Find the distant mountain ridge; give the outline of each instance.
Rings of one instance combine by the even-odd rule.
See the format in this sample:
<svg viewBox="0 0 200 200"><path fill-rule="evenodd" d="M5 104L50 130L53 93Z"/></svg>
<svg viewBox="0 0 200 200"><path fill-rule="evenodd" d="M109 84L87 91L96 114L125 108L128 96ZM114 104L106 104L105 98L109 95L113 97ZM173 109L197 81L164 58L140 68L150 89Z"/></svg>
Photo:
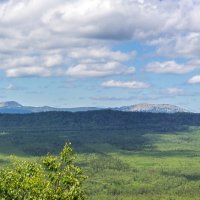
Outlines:
<svg viewBox="0 0 200 200"><path fill-rule="evenodd" d="M166 104L148 104L144 103L142 104L138 104L130 106L126 106L118 108L116 108L116 110L130 112L143 112L160 113L169 113L186 112L191 112L187 110L174 105Z"/></svg>
<svg viewBox="0 0 200 200"><path fill-rule="evenodd" d="M6 108L10 108L23 107L22 105L14 101L8 101L6 102L0 102L0 108L5 107Z"/></svg>
<svg viewBox="0 0 200 200"><path fill-rule="evenodd" d="M24 106L14 101L8 101L4 102L0 102L0 113L36 113L40 112L57 111L61 111L76 112L83 111L81 112L89 111L107 109L120 111L127 112L142 112L161 113L172 113L185 112L189 112L188 110L181 108L180 107L168 104L149 104L143 103L145 104L139 104L114 108L106 108L90 107L86 107L66 108L58 108L46 106L38 107L28 106Z"/></svg>
<svg viewBox="0 0 200 200"><path fill-rule="evenodd" d="M41 112L58 111L66 111L71 112L86 111L95 110L99 110L102 108L90 107L86 107L68 108L56 108L48 106L37 107L31 106L24 106L22 105L17 102L13 101L8 101L6 102L0 102L0 113L36 113Z"/></svg>

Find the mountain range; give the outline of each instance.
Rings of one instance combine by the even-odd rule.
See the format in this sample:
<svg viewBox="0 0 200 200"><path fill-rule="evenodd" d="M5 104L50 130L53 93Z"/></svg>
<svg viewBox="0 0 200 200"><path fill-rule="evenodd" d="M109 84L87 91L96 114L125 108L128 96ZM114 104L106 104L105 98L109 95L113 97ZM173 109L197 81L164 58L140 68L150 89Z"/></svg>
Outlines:
<svg viewBox="0 0 200 200"><path fill-rule="evenodd" d="M174 105L166 104L150 104L144 103L142 104L138 104L130 106L126 106L118 108L115 109L117 110L129 112L143 112L160 113L172 113L185 112L189 112L189 111L185 109Z"/></svg>
<svg viewBox="0 0 200 200"><path fill-rule="evenodd" d="M120 111L127 112L142 112L161 113L170 113L187 112L191 112L187 110L177 106L168 104L147 104L147 103L131 105L132 106L127 106L111 108L107 108L89 107L85 107L65 108L58 108L46 106L39 107L29 106L24 106L14 101L8 101L4 102L0 102L0 113L36 113L40 112L59 111L78 112L97 110L107 109Z"/></svg>

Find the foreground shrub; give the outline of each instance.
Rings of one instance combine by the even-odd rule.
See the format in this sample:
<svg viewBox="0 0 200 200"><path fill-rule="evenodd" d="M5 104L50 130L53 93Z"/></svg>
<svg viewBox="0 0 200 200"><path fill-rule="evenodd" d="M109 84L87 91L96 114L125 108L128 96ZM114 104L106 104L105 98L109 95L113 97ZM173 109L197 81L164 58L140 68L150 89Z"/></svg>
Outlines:
<svg viewBox="0 0 200 200"><path fill-rule="evenodd" d="M35 162L31 162L25 161L21 162L17 161L13 161L12 166L0 170L0 195L1 199L10 200L39 200L37 199L46 200L81 200L85 199L84 193L81 187L82 183L86 177L82 173L81 169L74 165L74 155L72 150L70 146L66 144L63 149L58 156L54 156L49 154L42 160L42 164Z"/></svg>

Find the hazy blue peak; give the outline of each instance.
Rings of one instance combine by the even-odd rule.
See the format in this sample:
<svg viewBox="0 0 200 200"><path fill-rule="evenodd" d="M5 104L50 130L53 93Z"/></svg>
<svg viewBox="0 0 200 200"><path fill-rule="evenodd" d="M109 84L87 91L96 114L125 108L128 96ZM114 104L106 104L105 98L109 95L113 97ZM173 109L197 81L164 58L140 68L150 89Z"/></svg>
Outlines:
<svg viewBox="0 0 200 200"><path fill-rule="evenodd" d="M22 105L15 101L8 101L4 102L0 102L0 107L8 107L12 108L23 107Z"/></svg>

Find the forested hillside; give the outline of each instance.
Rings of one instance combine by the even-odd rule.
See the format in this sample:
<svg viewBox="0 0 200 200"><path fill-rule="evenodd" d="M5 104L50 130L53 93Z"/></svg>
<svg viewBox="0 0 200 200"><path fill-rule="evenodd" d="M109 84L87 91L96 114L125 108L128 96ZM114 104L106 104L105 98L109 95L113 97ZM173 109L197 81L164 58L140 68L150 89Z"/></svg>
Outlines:
<svg viewBox="0 0 200 200"><path fill-rule="evenodd" d="M35 155L42 155L48 152L57 152L63 145L67 141L71 141L76 151L81 152L94 152L94 149L90 148L90 144L103 143L107 143L116 146L117 148L129 150L140 149L150 145L149 139L143 136L148 133L164 133L180 131L187 131L188 127L193 126L200 126L200 114L183 113L169 114L162 114L125 112L106 110L94 111L71 113L72 112L52 112L28 114L0 114L0 128L1 134L0 136L2 145L5 142L10 144L12 148L6 152L12 153L13 146L17 146L20 150L26 154Z"/></svg>
<svg viewBox="0 0 200 200"><path fill-rule="evenodd" d="M78 112L74 113L70 112L47 112L27 114L0 114L0 129L9 128L9 129L16 128L40 128L40 129L49 127L52 128L61 128L77 130L82 129L107 129L111 128L124 129L124 128L131 129L135 128L144 129L154 129L158 128L160 130L171 130L179 128L186 125L193 126L200 125L200 114L188 113L176 113L172 114L160 113L125 112L107 110L97 111Z"/></svg>
<svg viewBox="0 0 200 200"><path fill-rule="evenodd" d="M38 156L42 156L48 153L57 154L62 148L65 143L70 141L74 149L78 156L77 163L88 177L84 187L89 199L94 200L104 199L109 200L123 199L130 200L136 199L142 200L153 199L157 200L164 199L179 199L183 200L195 199L199 199L200 176L199 172L200 154L200 114L185 113L167 114L162 114L125 112L106 110L94 111L72 113L70 112L52 112L29 114L0 114L0 167L8 165L10 161L10 154L16 155L19 160L37 160Z"/></svg>

